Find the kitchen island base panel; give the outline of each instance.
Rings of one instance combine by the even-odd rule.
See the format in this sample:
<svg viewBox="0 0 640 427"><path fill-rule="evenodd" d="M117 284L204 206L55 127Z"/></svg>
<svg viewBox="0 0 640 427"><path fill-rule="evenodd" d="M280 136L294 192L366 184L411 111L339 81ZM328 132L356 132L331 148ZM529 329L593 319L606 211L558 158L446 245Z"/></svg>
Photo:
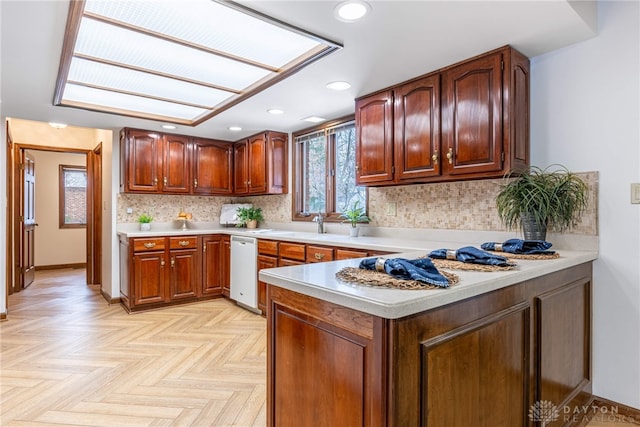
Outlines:
<svg viewBox="0 0 640 427"><path fill-rule="evenodd" d="M538 425L529 416L529 409L538 402L549 401L559 410L559 417L545 426L577 426L563 416L563 408L588 404L591 399L591 261L470 298L395 320L368 314L270 284L267 289L268 363L268 425L272 427L289 425L317 427L323 425L465 427L470 426L509 427Z"/></svg>

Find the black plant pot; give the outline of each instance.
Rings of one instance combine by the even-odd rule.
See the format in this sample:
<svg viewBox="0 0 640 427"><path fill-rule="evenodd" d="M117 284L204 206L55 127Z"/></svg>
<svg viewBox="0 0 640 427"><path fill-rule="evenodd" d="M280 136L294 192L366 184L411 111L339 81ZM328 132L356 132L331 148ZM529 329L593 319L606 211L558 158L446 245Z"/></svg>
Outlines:
<svg viewBox="0 0 640 427"><path fill-rule="evenodd" d="M521 219L522 219L522 223L524 238L526 240L546 240L546 236L547 228L546 224L540 226L536 221L534 215L530 214L522 214Z"/></svg>

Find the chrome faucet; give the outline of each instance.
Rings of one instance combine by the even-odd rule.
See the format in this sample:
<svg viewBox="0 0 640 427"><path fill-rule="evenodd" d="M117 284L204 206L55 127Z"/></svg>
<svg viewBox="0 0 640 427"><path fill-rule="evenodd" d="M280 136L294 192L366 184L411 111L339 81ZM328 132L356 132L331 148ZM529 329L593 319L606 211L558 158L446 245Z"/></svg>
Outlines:
<svg viewBox="0 0 640 427"><path fill-rule="evenodd" d="M318 227L318 231L316 231L320 234L322 234L325 232L324 229L324 216L321 214L317 214L313 219L313 221L317 223Z"/></svg>

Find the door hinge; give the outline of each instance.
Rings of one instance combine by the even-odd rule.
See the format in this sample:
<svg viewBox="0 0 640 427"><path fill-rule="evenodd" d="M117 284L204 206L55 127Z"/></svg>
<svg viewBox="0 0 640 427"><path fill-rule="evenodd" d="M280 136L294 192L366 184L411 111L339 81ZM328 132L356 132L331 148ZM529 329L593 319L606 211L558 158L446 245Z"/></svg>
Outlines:
<svg viewBox="0 0 640 427"><path fill-rule="evenodd" d="M25 169L25 165L24 163L20 163L19 165L19 169L24 171Z"/></svg>
<svg viewBox="0 0 640 427"><path fill-rule="evenodd" d="M504 61L501 61L501 70L504 70Z"/></svg>
<svg viewBox="0 0 640 427"><path fill-rule="evenodd" d="M503 151L501 154L501 161L504 162L505 160L505 154Z"/></svg>
<svg viewBox="0 0 640 427"><path fill-rule="evenodd" d="M392 166L391 169L391 173L394 174L395 172L395 166Z"/></svg>

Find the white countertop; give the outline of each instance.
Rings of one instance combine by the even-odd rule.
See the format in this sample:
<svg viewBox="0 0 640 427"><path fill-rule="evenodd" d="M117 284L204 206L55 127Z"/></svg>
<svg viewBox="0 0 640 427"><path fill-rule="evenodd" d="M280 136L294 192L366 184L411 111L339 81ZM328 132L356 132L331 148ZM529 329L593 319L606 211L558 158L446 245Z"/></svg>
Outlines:
<svg viewBox="0 0 640 427"><path fill-rule="evenodd" d="M357 267L360 260L356 259L259 270L259 276L264 282L384 318L393 319L399 318L462 300L537 277L597 259L597 238L582 239L578 236L574 243L567 246L553 247L560 254L560 258L551 260L517 260L518 266L515 270L503 272L476 272L449 270L460 277L459 283L449 288L430 290L402 290L367 286L343 282L334 275L345 266ZM511 233L433 230L411 230L410 239L404 232L387 232L379 236L369 236L351 237L344 233L317 234L312 232L277 229L266 229L248 230L243 228L225 227L211 223L189 223L190 229L178 230L175 223L155 224L154 230L141 232L136 224L119 224L117 233L126 238L143 237L220 234L248 236L257 238L394 252L396 256L412 259L428 254L432 250L442 248L455 249L465 246L478 246L485 241L502 241L515 236ZM575 250L576 246L586 250ZM565 243L564 239L554 236Z"/></svg>
<svg viewBox="0 0 640 427"><path fill-rule="evenodd" d="M547 260L517 260L518 266L515 270L501 272L477 272L454 270L447 270L461 277L459 283L449 288L421 290L404 290L366 286L342 281L334 275L344 267L357 267L361 260L357 259L260 270L259 276L262 281L303 294L384 318L395 319L421 312L482 294L550 273L595 260L598 252L590 251L567 251L561 250L559 259ZM412 260L440 247L430 246L425 251L403 253L396 256ZM459 246L449 248L455 249Z"/></svg>

